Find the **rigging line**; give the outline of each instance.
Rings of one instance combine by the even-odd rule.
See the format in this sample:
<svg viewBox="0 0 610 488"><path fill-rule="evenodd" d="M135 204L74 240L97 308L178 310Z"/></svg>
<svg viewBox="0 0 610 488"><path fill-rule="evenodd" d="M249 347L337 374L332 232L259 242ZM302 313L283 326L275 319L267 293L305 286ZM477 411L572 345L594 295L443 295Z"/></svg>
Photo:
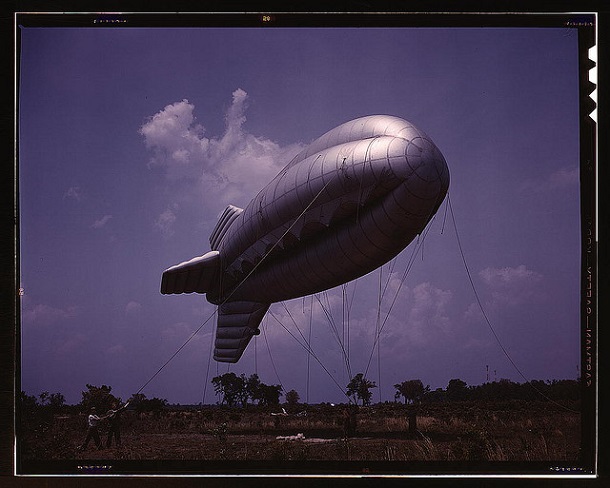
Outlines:
<svg viewBox="0 0 610 488"><path fill-rule="evenodd" d="M255 369L255 373L258 377L258 371L257 352L257 336L255 336L254 339L254 357Z"/></svg>
<svg viewBox="0 0 610 488"><path fill-rule="evenodd" d="M272 356L269 344L266 333L266 329L267 327L263 327L263 335L266 343L269 356L271 361L272 367L283 391L285 391L283 384L280 378ZM268 319L267 321L267 325L268 327Z"/></svg>
<svg viewBox="0 0 610 488"><path fill-rule="evenodd" d="M380 328L379 333L375 338L368 361L365 372L365 376L368 371L373 355L375 347L379 339L381 332L384 328L389 318L391 312L396 302L402 287L415 261L417 254L431 227L431 225L434 219L432 219L424 231L421 235L421 240L418 235L417 243L412 252L406 267L392 301Z"/></svg>
<svg viewBox="0 0 610 488"><path fill-rule="evenodd" d="M320 299L318 294L316 294L315 297L318 301L323 311L326 316L330 326L331 331L333 334L333 336L339 345L341 346L341 341L338 334L338 331L335 324L334 325L334 320L331 313L329 312L328 308L324 305ZM321 292L326 299L329 304L328 298L325 292Z"/></svg>
<svg viewBox="0 0 610 488"><path fill-rule="evenodd" d="M326 300L329 312L333 322L336 333L342 353L346 371L349 376L350 381L351 379L351 369L347 352L345 348L344 342L344 338L339 336L338 329L332 310L329 297L327 291L323 291Z"/></svg>
<svg viewBox="0 0 610 488"><path fill-rule="evenodd" d="M297 323L292 314L286 305L284 301L281 302L281 303L292 322L299 333L299 334L303 340L303 341L307 342Z"/></svg>
<svg viewBox="0 0 610 488"><path fill-rule="evenodd" d="M304 336L290 311L286 306L285 302L281 302L289 316L307 347L309 354L313 354L313 350L309 341ZM340 344L345 355L345 353L341 342L339 340L339 344ZM338 339L338 332L335 327L335 331ZM310 323L310 335L311 333L311 321ZM311 320L311 313L310 315L310 322ZM313 301L313 296L312 299ZM330 302L329 305L330 307Z"/></svg>
<svg viewBox="0 0 610 488"><path fill-rule="evenodd" d="M157 371L136 393L137 394L141 392L165 367L170 362L178 355L178 354L188 343L211 319L215 315L215 311L194 331L191 335L174 353Z"/></svg>
<svg viewBox="0 0 610 488"><path fill-rule="evenodd" d="M389 268L388 275L383 291L382 296L382 300L385 296L385 294L389 285L391 281L392 276L397 259L397 257L394 257L390 263Z"/></svg>
<svg viewBox="0 0 610 488"><path fill-rule="evenodd" d="M445 209L442 226L440 234L442 235L444 231L447 214L449 199L449 192L447 192L447 197L445 201Z"/></svg>
<svg viewBox="0 0 610 488"><path fill-rule="evenodd" d="M332 321L332 325L336 335L338 341L345 356L346 356L345 349L342 340L341 336L339 335L338 328L337 324L335 320L327 290L322 292L324 297L326 301L327 309L330 317Z"/></svg>
<svg viewBox="0 0 610 488"><path fill-rule="evenodd" d="M306 395L306 402L309 403L309 398L310 376L310 361L311 355L308 351L307 358L307 372ZM309 336L308 345L311 350L311 337L312 333L313 313L313 294L311 297L310 306L309 329Z"/></svg>
<svg viewBox="0 0 610 488"><path fill-rule="evenodd" d="M332 321L332 326L336 336L339 343L343 350L343 345L338 331L338 327L335 320L334 315L332 311L332 307L330 301L327 290L326 290L322 292L324 297L329 315Z"/></svg>
<svg viewBox="0 0 610 488"><path fill-rule="evenodd" d="M208 357L206 373L206 377L202 398L202 405L205 404L205 399L209 377L209 373L212 354L212 350L214 342L215 335L213 332L210 337L210 345Z"/></svg>
<svg viewBox="0 0 610 488"><path fill-rule="evenodd" d="M356 290L358 284L358 280L354 280L353 285L352 296L348 306L347 313L347 347L348 361L350 358L350 324L351 312L355 298ZM350 367L351 370L351 364Z"/></svg>
<svg viewBox="0 0 610 488"><path fill-rule="evenodd" d="M342 340L345 344L346 336L346 302L346 293L347 283L345 283L341 285L342 291L342 336Z"/></svg>
<svg viewBox="0 0 610 488"><path fill-rule="evenodd" d="M418 238L417 245L414 247L407 266L404 271L402 276L398 287L394 295L394 297L387 312L381 327L375 337L374 342L372 346L367 365L365 372L367 374L371 363L375 348L379 340L380 335L397 300L399 294L409 272L412 266L415 261L415 258L423 240Z"/></svg>
<svg viewBox="0 0 610 488"><path fill-rule="evenodd" d="M376 333L378 337L380 334L380 321L381 313L382 293L382 289L383 267L379 267L379 282L378 305L376 325ZM381 391L381 367L380 346L380 342L378 339L377 344L378 380L379 402L381 403L382 392Z"/></svg>
<svg viewBox="0 0 610 488"><path fill-rule="evenodd" d="M318 295L315 296L322 309L326 317L329 324L330 329L333 336L342 349L342 344L340 339L338 335L338 332L334 324L333 318L330 312L320 299Z"/></svg>
<svg viewBox="0 0 610 488"><path fill-rule="evenodd" d="M275 249L283 239L312 206L319 197L326 189L332 180L332 178L330 178L299 215L292 223L282 235L254 266L241 282L240 281L219 306L227 302L258 268Z"/></svg>
<svg viewBox="0 0 610 488"><path fill-rule="evenodd" d="M352 403L351 399L329 371L324 365L311 348L306 348L290 330L284 326L284 325L275 315L270 309L269 314L277 321L280 326L286 330L301 347L305 348L318 363L344 395L347 397L349 402Z"/></svg>
<svg viewBox="0 0 610 488"><path fill-rule="evenodd" d="M347 366L346 371L350 376L349 380L351 380L351 363L349 345L350 312L351 306L347 298L347 291L348 285L346 282L343 286L342 304L343 322L343 343L345 348L346 354L345 352Z"/></svg>
<svg viewBox="0 0 610 488"><path fill-rule="evenodd" d="M342 354L344 363L351 380L351 367L347 358L347 354L345 350L344 346L339 337L338 333L332 314L330 310L330 303L326 291L323 293L328 303L328 310L316 294L316 298L320 304L325 314L336 339L341 349Z"/></svg>
<svg viewBox="0 0 610 488"><path fill-rule="evenodd" d="M578 414L579 412L554 401L533 385L516 364L511 357L501 342L488 317L483 307L482 302L477 291L469 268L465 256L461 243L452 206L449 198L448 201L448 205L452 220L461 257L470 283L478 305L491 332L502 351L514 368L530 387L547 400L554 404L559 406L564 409Z"/></svg>
<svg viewBox="0 0 610 488"><path fill-rule="evenodd" d="M417 254L423 243L425 241L430 230L434 219L432 219L421 237L418 241L411 255L406 268L401 278L400 282L393 299L387 312L381 327L381 331L383 329L396 302L401 289L415 261Z"/></svg>

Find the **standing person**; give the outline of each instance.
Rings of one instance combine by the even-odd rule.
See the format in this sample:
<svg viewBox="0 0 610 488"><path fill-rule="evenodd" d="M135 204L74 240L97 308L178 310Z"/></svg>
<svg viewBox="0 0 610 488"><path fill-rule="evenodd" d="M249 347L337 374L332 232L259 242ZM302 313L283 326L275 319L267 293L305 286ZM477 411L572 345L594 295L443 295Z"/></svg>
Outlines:
<svg viewBox="0 0 610 488"><path fill-rule="evenodd" d="M101 418L97 416L95 407L91 407L89 416L87 420L88 426L87 435L85 441L78 449L86 449L91 439L93 439L98 449L102 450L102 445L100 439L98 429L98 424L101 419L106 417Z"/></svg>
<svg viewBox="0 0 610 488"><path fill-rule="evenodd" d="M120 428L121 426L121 413L129 404L129 402L119 408L116 402L112 404L112 409L108 411L108 412L104 418L109 418L109 423L108 434L106 446L111 447L113 434L117 448L121 446Z"/></svg>

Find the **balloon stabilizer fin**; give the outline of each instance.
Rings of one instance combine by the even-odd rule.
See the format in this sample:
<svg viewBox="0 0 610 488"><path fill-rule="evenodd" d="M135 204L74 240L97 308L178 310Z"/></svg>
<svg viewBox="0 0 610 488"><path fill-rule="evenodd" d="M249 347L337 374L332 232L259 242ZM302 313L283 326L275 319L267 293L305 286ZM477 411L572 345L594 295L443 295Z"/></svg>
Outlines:
<svg viewBox="0 0 610 488"><path fill-rule="evenodd" d="M161 294L167 294L196 293L205 293L211 290L217 281L220 264L219 252L214 250L185 262L176 265L169 268L163 272L161 283Z"/></svg>
<svg viewBox="0 0 610 488"><path fill-rule="evenodd" d="M250 341L253 335L258 335L259 331L258 327L271 304L245 301L234 301L221 304L218 309L218 321L216 333L214 356L215 360L221 362L235 363L239 360Z"/></svg>

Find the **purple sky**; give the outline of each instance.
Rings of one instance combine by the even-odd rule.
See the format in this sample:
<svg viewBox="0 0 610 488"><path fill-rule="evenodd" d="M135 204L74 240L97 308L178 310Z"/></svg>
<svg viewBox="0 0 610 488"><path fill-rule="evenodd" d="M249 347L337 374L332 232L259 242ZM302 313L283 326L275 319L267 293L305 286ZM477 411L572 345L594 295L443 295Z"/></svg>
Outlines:
<svg viewBox="0 0 610 488"><path fill-rule="evenodd" d="M69 404L79 402L86 383L111 385L115 394L125 399L138 390L215 310L201 295L163 296L158 292L163 269L209 251L208 239L217 218L228 203L243 207L300 149L329 129L361 115L388 114L405 118L426 132L443 152L451 173L450 197L466 259L487 316L510 357L528 379L576 378L580 355L579 314L580 245L577 35L567 29L429 29L153 29L22 28L19 91L22 325L21 388L29 393L62 392ZM351 373L364 372L372 349L378 315L384 320L378 361L376 348L367 375L379 384L372 401L393 399L396 382L418 378L435 389L458 377L472 385L485 382L488 364L491 378L524 381L501 350L480 311L461 258L452 221L442 205L404 283L398 288L416 242L398 257L378 314L380 271L348 285L349 336L342 323L343 288L333 289L319 299L331 303L339 337L349 351ZM311 298L272 305L261 334L235 366L209 362L212 320L142 392L148 396L165 398L171 403L202 402L206 379L228 371L259 375L263 382L297 390L304 401L346 401L335 381L344 388L349 380L338 342L316 298L312 318L312 350L332 375L332 379L312 357L307 397L307 352L275 321L274 316L299 338L295 325L308 338ZM205 403L218 400L208 384ZM389 266L381 268L383 284L389 277ZM396 289L399 299L387 315Z"/></svg>

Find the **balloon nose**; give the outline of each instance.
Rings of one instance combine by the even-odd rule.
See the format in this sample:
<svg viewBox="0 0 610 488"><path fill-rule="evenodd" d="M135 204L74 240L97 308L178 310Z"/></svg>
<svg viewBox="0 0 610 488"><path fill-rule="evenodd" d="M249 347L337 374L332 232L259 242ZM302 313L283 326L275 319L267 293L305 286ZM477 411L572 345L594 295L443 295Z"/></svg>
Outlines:
<svg viewBox="0 0 610 488"><path fill-rule="evenodd" d="M449 172L445 159L433 142L428 139L422 137L418 137L411 140L407 146L405 152L406 164L408 168L408 175L405 182L410 191L421 198L428 199L436 199L441 194L446 193L449 185Z"/></svg>

